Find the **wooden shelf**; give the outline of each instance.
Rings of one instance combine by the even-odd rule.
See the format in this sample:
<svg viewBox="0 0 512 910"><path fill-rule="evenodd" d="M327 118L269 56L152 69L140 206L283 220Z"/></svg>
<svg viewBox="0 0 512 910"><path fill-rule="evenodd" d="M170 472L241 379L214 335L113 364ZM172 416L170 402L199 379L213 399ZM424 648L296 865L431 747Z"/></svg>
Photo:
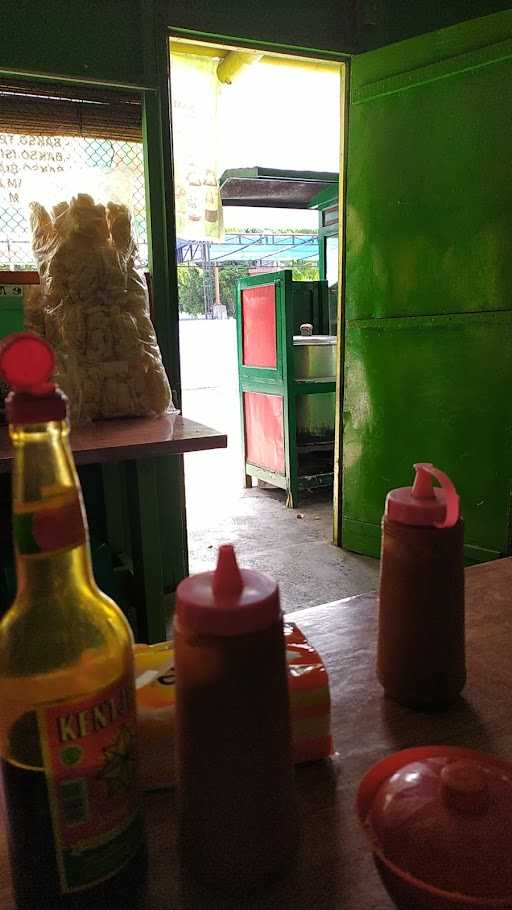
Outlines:
<svg viewBox="0 0 512 910"><path fill-rule="evenodd" d="M334 452L334 439L333 440L304 443L297 443L297 455L321 452Z"/></svg>
<svg viewBox="0 0 512 910"><path fill-rule="evenodd" d="M295 380L294 383L294 390L296 395L309 394L332 393L336 391L336 379L332 378L324 378Z"/></svg>

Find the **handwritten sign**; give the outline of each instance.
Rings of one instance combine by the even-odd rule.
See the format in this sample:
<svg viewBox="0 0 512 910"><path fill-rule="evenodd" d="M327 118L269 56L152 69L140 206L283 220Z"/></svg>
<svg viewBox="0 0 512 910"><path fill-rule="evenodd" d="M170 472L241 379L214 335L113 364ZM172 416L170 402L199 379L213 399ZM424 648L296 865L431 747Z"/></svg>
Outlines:
<svg viewBox="0 0 512 910"><path fill-rule="evenodd" d="M34 180L35 176L42 192L52 187L54 194L73 160L73 138L61 137L20 135L0 133L0 206L12 207L23 211L22 224L19 225L19 233L26 233L25 212L27 201L27 195L32 193L35 185Z"/></svg>

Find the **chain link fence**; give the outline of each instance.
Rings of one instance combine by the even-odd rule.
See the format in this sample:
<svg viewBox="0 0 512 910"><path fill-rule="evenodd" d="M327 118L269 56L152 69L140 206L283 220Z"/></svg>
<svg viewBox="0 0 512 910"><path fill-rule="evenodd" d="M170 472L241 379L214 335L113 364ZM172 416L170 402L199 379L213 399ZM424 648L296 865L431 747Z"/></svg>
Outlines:
<svg viewBox="0 0 512 910"><path fill-rule="evenodd" d="M77 137L37 136L0 133L0 270L35 270L35 261L32 254L28 204L34 200L50 206L79 192L88 192L94 196L96 191L105 202L110 192L130 206L138 244L138 267L145 268L148 262L148 245L145 205L144 166L142 143L116 140Z"/></svg>

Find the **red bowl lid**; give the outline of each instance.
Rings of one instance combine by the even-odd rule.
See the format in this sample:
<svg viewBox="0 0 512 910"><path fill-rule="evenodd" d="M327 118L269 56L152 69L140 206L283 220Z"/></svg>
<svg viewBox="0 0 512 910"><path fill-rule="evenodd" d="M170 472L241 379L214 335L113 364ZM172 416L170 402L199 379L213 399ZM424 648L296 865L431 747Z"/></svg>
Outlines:
<svg viewBox="0 0 512 910"><path fill-rule="evenodd" d="M475 899L475 906L479 906L479 900L510 900L512 893L512 764L489 755L465 748L440 746L411 749L392 755L371 768L360 784L357 800L358 814L372 845L372 849L392 871L420 887L443 896L454 895Z"/></svg>

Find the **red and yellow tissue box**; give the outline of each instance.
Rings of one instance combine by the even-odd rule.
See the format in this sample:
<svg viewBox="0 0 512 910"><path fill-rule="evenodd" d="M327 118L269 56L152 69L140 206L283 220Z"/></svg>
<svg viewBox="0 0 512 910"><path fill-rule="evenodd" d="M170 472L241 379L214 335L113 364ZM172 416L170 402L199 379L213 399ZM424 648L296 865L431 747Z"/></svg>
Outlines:
<svg viewBox="0 0 512 910"><path fill-rule="evenodd" d="M175 698L173 650L172 641L153 645L134 645L136 679L139 685L136 695L137 699L141 779L145 789L168 787L174 785L174 704ZM294 758L297 763L317 760L332 754L332 741L330 729L330 698L327 672L320 657L295 624L286 622L285 635L290 697ZM161 674L146 685L141 685L143 674L148 674L161 668Z"/></svg>

